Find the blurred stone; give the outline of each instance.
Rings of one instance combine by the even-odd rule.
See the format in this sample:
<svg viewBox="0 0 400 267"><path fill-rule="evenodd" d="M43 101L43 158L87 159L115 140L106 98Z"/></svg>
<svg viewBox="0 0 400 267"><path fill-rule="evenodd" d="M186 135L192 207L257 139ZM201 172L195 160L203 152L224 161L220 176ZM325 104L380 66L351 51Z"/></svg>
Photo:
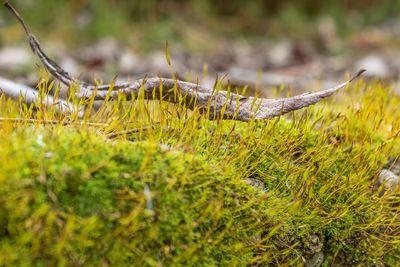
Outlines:
<svg viewBox="0 0 400 267"><path fill-rule="evenodd" d="M364 29L353 34L349 43L352 48L359 50L375 49L379 49L386 45L387 45L390 40L390 39L386 33L379 29L375 27L369 27L365 29Z"/></svg>
<svg viewBox="0 0 400 267"><path fill-rule="evenodd" d="M76 61L70 57L66 56L62 56L59 61L59 63L60 67L64 69L66 71L71 75L76 77L80 75L80 72L79 67Z"/></svg>
<svg viewBox="0 0 400 267"><path fill-rule="evenodd" d="M315 254L310 258L306 260L305 265L307 267L320 267L324 261L324 253L321 251Z"/></svg>
<svg viewBox="0 0 400 267"><path fill-rule="evenodd" d="M7 47L1 50L0 51L0 69L5 70L15 69L16 68L25 66L32 65L32 53L26 49L25 48L13 47Z"/></svg>
<svg viewBox="0 0 400 267"><path fill-rule="evenodd" d="M152 66L157 70L168 70L168 65L165 54L161 52L155 52L150 55L149 60L151 62L151 66Z"/></svg>
<svg viewBox="0 0 400 267"><path fill-rule="evenodd" d="M171 146L171 145L163 143L160 143L159 146L162 151L170 151L172 147Z"/></svg>
<svg viewBox="0 0 400 267"><path fill-rule="evenodd" d="M31 72L26 75L19 75L19 76L15 78L15 82L20 83L18 84L23 84L30 87L34 88L38 85L40 77L35 72Z"/></svg>
<svg viewBox="0 0 400 267"><path fill-rule="evenodd" d="M166 59L166 56L164 52L157 51L157 52L152 53L147 59L148 65L148 69L157 73L161 73L163 74L170 73L170 68ZM175 70L177 67L177 63L179 66L179 62L176 62L174 56L170 57L172 58L171 63L173 67L171 68Z"/></svg>
<svg viewBox="0 0 400 267"><path fill-rule="evenodd" d="M400 176L400 159L396 157L390 157L387 162L383 168L384 169L390 170L393 173L398 176Z"/></svg>
<svg viewBox="0 0 400 267"><path fill-rule="evenodd" d="M368 56L363 58L356 63L356 69L365 69L367 70L365 74L366 76L383 78L387 77L390 73L389 68L387 64L380 56L374 55L370 55Z"/></svg>
<svg viewBox="0 0 400 267"><path fill-rule="evenodd" d="M312 234L309 239L309 247L307 247L311 250L311 254L312 253L320 252L322 250L323 246L323 244L317 234Z"/></svg>
<svg viewBox="0 0 400 267"><path fill-rule="evenodd" d="M304 250L305 256L306 254L305 262L305 266L310 267L317 267L321 266L324 260L324 254L322 250L323 248L323 243L319 236L316 234L312 234L309 239L308 241L309 241Z"/></svg>
<svg viewBox="0 0 400 267"><path fill-rule="evenodd" d="M335 22L331 16L322 16L317 23L317 26L319 37L325 49L329 51L337 51L340 47L340 41L337 35L336 25Z"/></svg>
<svg viewBox="0 0 400 267"><path fill-rule="evenodd" d="M245 179L245 181L247 184L259 189L261 189L263 191L267 190L266 189L265 183L257 179L253 178L249 178Z"/></svg>
<svg viewBox="0 0 400 267"><path fill-rule="evenodd" d="M238 42L234 42L232 48L234 52L235 56L235 62L229 67L234 67L232 66L253 70L257 70L264 69L272 65L270 58L269 50L271 43L265 40L263 40L256 44L250 44L246 42L242 41Z"/></svg>
<svg viewBox="0 0 400 267"><path fill-rule="evenodd" d="M90 46L85 47L79 50L78 55L78 60L86 63L95 68L97 65L102 65L106 63L112 63L117 61L119 57L121 52L121 48L118 42L113 38L105 38L101 40Z"/></svg>
<svg viewBox="0 0 400 267"><path fill-rule="evenodd" d="M236 60L236 56L231 46L227 45L214 51L208 56L207 55L206 61L213 70L218 71L223 71L228 69Z"/></svg>
<svg viewBox="0 0 400 267"><path fill-rule="evenodd" d="M400 177L391 171L387 169L382 169L380 173L379 174L375 187L379 187L383 186L383 188L380 192L379 194L381 195L385 193L386 191L393 192L398 186L400 181Z"/></svg>
<svg viewBox="0 0 400 267"><path fill-rule="evenodd" d="M118 61L119 68L119 72L126 73L133 73L135 69L136 68L140 67L140 59L134 54L128 50L126 50L122 52L119 58L119 63Z"/></svg>
<svg viewBox="0 0 400 267"><path fill-rule="evenodd" d="M316 53L313 44L309 41L298 41L300 42L295 42L293 45L291 59L292 61L289 63L296 63L310 61Z"/></svg>
<svg viewBox="0 0 400 267"><path fill-rule="evenodd" d="M395 162L391 169L391 170L395 175L399 176L400 174L400 160L396 161L398 162Z"/></svg>
<svg viewBox="0 0 400 267"><path fill-rule="evenodd" d="M198 71L200 74L203 70L203 67L205 62L204 55L200 54L202 53L190 52L184 51L182 54L182 58L180 59L185 66L189 69ZM174 60L175 62L175 58L174 56Z"/></svg>
<svg viewBox="0 0 400 267"><path fill-rule="evenodd" d="M289 41L285 40L284 40L271 47L268 52L268 57L271 64L276 67L279 67L287 65L291 60L293 48L293 43Z"/></svg>

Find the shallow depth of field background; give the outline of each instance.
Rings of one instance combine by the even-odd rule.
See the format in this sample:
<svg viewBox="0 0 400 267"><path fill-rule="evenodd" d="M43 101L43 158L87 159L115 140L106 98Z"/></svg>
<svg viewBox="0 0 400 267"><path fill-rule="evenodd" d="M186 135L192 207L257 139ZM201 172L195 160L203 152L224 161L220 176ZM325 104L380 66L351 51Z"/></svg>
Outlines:
<svg viewBox="0 0 400 267"><path fill-rule="evenodd" d="M225 76L235 84L242 86L247 84L265 93L269 88L283 84L300 89L328 86L343 78L346 73L367 67L369 77L397 80L400 63L400 22L399 18L400 0L324 1L311 0L291 1L164 1L101 1L65 1L26 0L12 2L19 10L48 53L71 73L85 80L101 79L110 80L117 74L121 80L139 78L148 75L171 76L171 69L167 66L165 58L165 47L168 40L172 57L173 69L180 78L193 81L199 78L205 84L211 84L216 75ZM33 86L38 82L34 75L37 70L22 29L5 9L0 11L0 71L9 78L16 78L23 83Z"/></svg>

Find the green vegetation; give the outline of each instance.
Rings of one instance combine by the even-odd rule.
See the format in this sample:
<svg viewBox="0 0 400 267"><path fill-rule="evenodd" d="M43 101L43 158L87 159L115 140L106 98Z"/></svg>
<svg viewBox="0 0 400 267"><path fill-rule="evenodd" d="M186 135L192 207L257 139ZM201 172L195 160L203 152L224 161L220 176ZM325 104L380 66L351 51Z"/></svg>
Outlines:
<svg viewBox="0 0 400 267"><path fill-rule="evenodd" d="M399 189L381 195L373 187L378 173L389 160L398 158L400 153L400 128L399 97L388 88L376 83L359 82L346 91L346 96L271 121L243 123L230 121L209 121L197 111L189 111L182 106L175 106L159 101L127 101L122 97L114 102L108 102L95 112L85 111L83 122L78 120L77 111L70 115L56 115L54 109L46 109L40 104L35 108L0 97L1 122L0 134L0 265L11 266L103 266L194 266L303 265L303 260L312 257L312 237L317 236L323 246L324 266L335 264L345 266L385 264L395 266L400 260ZM43 95L53 87L44 82L40 84ZM135 133L125 134L129 129L142 129ZM251 185L250 181L260 183L259 187ZM51 125L48 120L58 120ZM23 120L12 121L17 117Z"/></svg>
<svg viewBox="0 0 400 267"><path fill-rule="evenodd" d="M389 18L399 16L400 0L374 0L340 1L334 0L322 1L312 0L290 1L266 1L254 0L245 2L237 0L229 1L193 0L189 1L173 0L150 0L128 1L117 0L111 1L100 0L88 1L71 1L61 0L57 1L37 0L35 1L15 1L22 14L33 28L51 36L73 45L87 41L91 41L106 36L114 36L140 47L140 51L163 47L167 39L174 43L185 42L189 35L208 36L209 41L222 36L265 36L270 37L283 34L287 37L310 38L315 32L318 19L325 15L331 16L336 22L339 33L346 33L364 26L385 21ZM12 29L1 35L5 38L16 37ZM74 32L79 34L69 34Z"/></svg>

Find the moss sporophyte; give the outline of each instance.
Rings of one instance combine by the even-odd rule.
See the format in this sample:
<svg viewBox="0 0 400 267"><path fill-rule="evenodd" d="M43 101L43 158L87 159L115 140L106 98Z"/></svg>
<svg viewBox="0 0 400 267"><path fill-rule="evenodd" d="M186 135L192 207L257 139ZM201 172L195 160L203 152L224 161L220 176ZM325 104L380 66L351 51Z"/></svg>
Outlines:
<svg viewBox="0 0 400 267"><path fill-rule="evenodd" d="M198 112L160 101L150 102L140 98L135 101L118 100L106 102L98 111L85 111L82 120L77 115L79 108L68 115L57 114L56 109L38 105L28 105L1 97L0 159L0 234L1 242L0 265L26 265L86 263L95 266L106 262L114 265L153 264L192 266L204 265L297 264L322 254L313 251L312 236L316 235L322 244L323 260L327 263L351 264L396 263L398 259L399 230L397 189L380 194L381 189L374 187L378 172L389 162L395 162L400 152L398 107L400 100L394 93L378 84L359 82L340 99L267 122L210 121ZM46 82L40 85L40 91L45 97Z"/></svg>

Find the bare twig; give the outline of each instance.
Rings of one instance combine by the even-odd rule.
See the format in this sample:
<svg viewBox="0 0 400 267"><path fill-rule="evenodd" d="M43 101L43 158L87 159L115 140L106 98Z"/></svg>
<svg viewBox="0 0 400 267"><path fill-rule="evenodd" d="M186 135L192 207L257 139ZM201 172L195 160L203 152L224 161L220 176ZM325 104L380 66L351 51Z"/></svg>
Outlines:
<svg viewBox="0 0 400 267"><path fill-rule="evenodd" d="M183 100L188 108L193 109L198 109L204 113L208 113L210 119L232 119L241 121L260 120L269 119L296 110L312 105L333 94L347 85L362 74L365 70L360 71L348 81L342 83L335 87L318 92L304 94L289 98L275 99L271 99L248 97L223 91L219 92L215 92L214 88L203 87L196 84L172 79L160 78L151 78L125 83L99 86L87 84L71 76L60 67L43 52L37 39L30 31L17 11L6 1L3 3L17 18L24 28L29 40L30 45L32 49L38 56L50 73L56 78L68 86L79 86L80 90L77 97L84 98L89 98L94 96L96 100L105 100L109 95L112 99L120 94L125 94L127 98L136 97L143 89L145 99L162 100L177 103ZM108 91L111 86L113 91ZM159 88L163 88L161 93ZM180 99L177 96L178 92Z"/></svg>
<svg viewBox="0 0 400 267"><path fill-rule="evenodd" d="M74 110L72 104L60 99L54 99L54 97L47 95L41 99L39 94L37 90L28 86L20 84L14 82L0 77L0 92L7 96L17 100L21 98L28 104L38 104L39 101L42 104L47 107L55 107L56 112L63 113L70 113Z"/></svg>

